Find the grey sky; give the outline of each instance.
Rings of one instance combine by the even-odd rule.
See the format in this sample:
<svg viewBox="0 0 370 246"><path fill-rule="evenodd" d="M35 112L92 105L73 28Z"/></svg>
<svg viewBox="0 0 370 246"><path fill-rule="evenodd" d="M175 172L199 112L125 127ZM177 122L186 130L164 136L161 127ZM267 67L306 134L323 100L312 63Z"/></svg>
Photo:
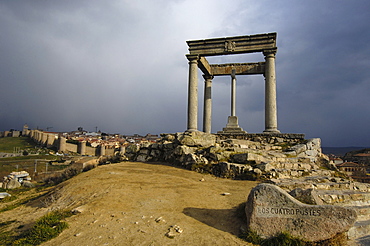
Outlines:
<svg viewBox="0 0 370 246"><path fill-rule="evenodd" d="M307 138L318 137L322 138L324 146L370 146L370 107L369 103L370 81L370 2L366 0L312 0L308 1L286 0L277 1L273 0L140 0L136 1L116 0L105 1L91 0L80 1L0 0L0 130L21 129L25 122L32 128L52 127L54 131L69 131L81 126L93 132L96 126L103 131L113 133L134 134L177 132L186 130L186 117L188 69L186 40L277 32L278 52L276 57L278 105L278 128L282 133L305 133ZM264 76L238 76L237 81L237 114L240 126L249 132L262 132L264 128ZM227 117L230 113L230 77L216 77L213 82L213 132L220 130L226 125ZM243 62L264 61L261 54L211 58L210 62ZM202 104L203 82L199 73L199 129L202 129Z"/></svg>

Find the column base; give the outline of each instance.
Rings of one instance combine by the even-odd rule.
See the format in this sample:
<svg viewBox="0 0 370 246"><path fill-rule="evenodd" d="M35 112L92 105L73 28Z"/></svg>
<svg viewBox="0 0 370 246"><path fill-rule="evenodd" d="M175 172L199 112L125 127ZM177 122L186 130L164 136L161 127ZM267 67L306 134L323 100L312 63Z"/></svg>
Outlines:
<svg viewBox="0 0 370 246"><path fill-rule="evenodd" d="M229 116L228 118L228 122L225 128L223 128L223 131L219 131L218 134L243 134L248 133L242 129L238 124L238 117L236 116Z"/></svg>
<svg viewBox="0 0 370 246"><path fill-rule="evenodd" d="M264 133L281 133L279 130L275 129L267 129L262 132Z"/></svg>
<svg viewBox="0 0 370 246"><path fill-rule="evenodd" d="M195 129L188 129L184 132L197 132L199 130Z"/></svg>

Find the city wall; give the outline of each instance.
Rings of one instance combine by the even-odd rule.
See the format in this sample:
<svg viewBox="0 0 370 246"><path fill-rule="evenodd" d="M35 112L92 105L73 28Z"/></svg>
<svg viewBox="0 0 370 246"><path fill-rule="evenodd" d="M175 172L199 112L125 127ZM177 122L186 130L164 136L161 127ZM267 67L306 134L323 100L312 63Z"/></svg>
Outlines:
<svg viewBox="0 0 370 246"><path fill-rule="evenodd" d="M98 148L94 148L86 145L86 141L79 142L78 146L77 144L68 143L66 138L55 133L45 132L38 130L27 130L21 133L23 134L21 135L30 137L32 140L41 145L48 148L52 148L56 149L59 153L69 153L67 152L77 153L83 155L99 156L104 155L114 155L114 149L106 149L105 146L99 146ZM14 136L9 133L5 136Z"/></svg>

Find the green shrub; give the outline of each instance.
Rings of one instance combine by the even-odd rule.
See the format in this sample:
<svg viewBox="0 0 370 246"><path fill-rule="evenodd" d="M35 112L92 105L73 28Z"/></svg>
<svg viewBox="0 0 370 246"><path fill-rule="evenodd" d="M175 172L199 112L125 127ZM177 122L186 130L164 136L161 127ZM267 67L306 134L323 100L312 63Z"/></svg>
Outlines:
<svg viewBox="0 0 370 246"><path fill-rule="evenodd" d="M75 176L79 174L82 170L72 167L70 167L66 169L61 173L56 173L55 175L47 177L44 181L47 185L54 185L58 184Z"/></svg>
<svg viewBox="0 0 370 246"><path fill-rule="evenodd" d="M250 243L262 246L343 246L347 245L347 238L344 233L338 234L332 238L326 240L315 242L310 242L294 237L287 232L283 232L274 237L266 239L262 239L256 232L248 230L249 231L244 232L239 235L240 238Z"/></svg>
<svg viewBox="0 0 370 246"><path fill-rule="evenodd" d="M248 242L259 245L264 246L305 246L309 245L308 243L298 238L291 236L289 233L283 232L274 237L273 237L266 239L262 239L256 232L249 230L246 232L241 234L239 237Z"/></svg>
<svg viewBox="0 0 370 246"><path fill-rule="evenodd" d="M256 232L249 230L247 230L247 231L240 234L239 237L244 240L253 244L257 244L258 245L261 243L262 239Z"/></svg>
<svg viewBox="0 0 370 246"><path fill-rule="evenodd" d="M281 233L275 237L274 237L267 239L261 240L263 241L259 244L262 246L277 246L275 245L284 246L305 246L306 244L306 242L300 239L296 238L285 232L283 232Z"/></svg>
<svg viewBox="0 0 370 246"><path fill-rule="evenodd" d="M54 211L49 213L37 220L34 226L19 236L19 237L12 245L22 246L25 245L38 245L49 240L58 236L64 229L68 228L68 224L62 220L72 215L71 211Z"/></svg>

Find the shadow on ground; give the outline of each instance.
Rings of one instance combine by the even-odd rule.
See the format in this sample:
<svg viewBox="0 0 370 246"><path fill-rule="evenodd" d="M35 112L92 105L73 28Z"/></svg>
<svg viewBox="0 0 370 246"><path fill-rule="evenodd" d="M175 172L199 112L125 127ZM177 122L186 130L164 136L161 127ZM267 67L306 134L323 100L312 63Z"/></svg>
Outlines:
<svg viewBox="0 0 370 246"><path fill-rule="evenodd" d="M359 243L357 244L361 246L370 245L370 236L365 236L363 237L362 237L356 240L356 242Z"/></svg>
<svg viewBox="0 0 370 246"><path fill-rule="evenodd" d="M242 226L245 227L245 214L244 210L245 206L245 203L243 203L238 206L230 209L214 209L196 208L192 207L184 208L183 213L188 216L193 218L207 225L222 231L238 236L240 233L240 229Z"/></svg>

